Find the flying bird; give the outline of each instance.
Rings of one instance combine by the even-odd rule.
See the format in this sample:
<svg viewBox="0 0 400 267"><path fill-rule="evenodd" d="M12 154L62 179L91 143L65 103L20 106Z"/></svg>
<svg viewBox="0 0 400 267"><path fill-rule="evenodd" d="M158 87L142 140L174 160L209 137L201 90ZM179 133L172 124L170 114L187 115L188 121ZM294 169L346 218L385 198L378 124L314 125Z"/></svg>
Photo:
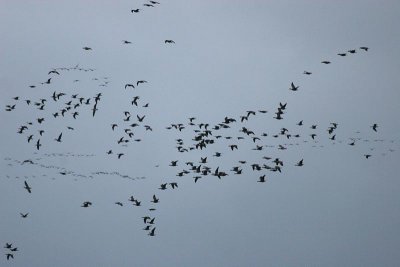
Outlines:
<svg viewBox="0 0 400 267"><path fill-rule="evenodd" d="M168 43L173 44L171 43L175 44L176 43L172 40L165 40L166 45Z"/></svg>
<svg viewBox="0 0 400 267"><path fill-rule="evenodd" d="M31 188L25 180L24 183L24 188L29 192L27 193L31 193Z"/></svg>
<svg viewBox="0 0 400 267"><path fill-rule="evenodd" d="M129 87L135 88L133 84L126 84L125 86L125 90L128 86Z"/></svg>
<svg viewBox="0 0 400 267"><path fill-rule="evenodd" d="M291 88L290 86L289 90L296 91L298 90L299 86L295 86L293 82L291 84Z"/></svg>
<svg viewBox="0 0 400 267"><path fill-rule="evenodd" d="M297 163L296 164L295 166L303 166L303 159L302 159Z"/></svg>
<svg viewBox="0 0 400 267"><path fill-rule="evenodd" d="M57 137L59 138L54 139L55 141L60 142L61 142L62 134L61 132L59 136Z"/></svg>

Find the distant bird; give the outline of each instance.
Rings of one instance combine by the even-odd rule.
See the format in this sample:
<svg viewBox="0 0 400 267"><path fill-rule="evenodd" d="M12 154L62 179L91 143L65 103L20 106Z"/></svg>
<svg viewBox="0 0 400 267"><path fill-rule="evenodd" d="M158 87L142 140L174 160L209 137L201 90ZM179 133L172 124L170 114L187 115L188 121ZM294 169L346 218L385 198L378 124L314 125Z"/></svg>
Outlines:
<svg viewBox="0 0 400 267"><path fill-rule="evenodd" d="M137 80L137 84L136 82L137 86L138 86L138 85L143 83L147 83L147 81L145 80L139 80L138 82Z"/></svg>
<svg viewBox="0 0 400 267"><path fill-rule="evenodd" d="M311 75L312 73L313 72L305 71L302 73L306 75Z"/></svg>
<svg viewBox="0 0 400 267"><path fill-rule="evenodd" d="M60 142L61 142L62 134L61 132L59 136L57 137L59 138L54 139L55 141Z"/></svg>
<svg viewBox="0 0 400 267"><path fill-rule="evenodd" d="M261 175L263 176L260 176L258 181L256 182L259 182L264 183L265 181L265 175Z"/></svg>
<svg viewBox="0 0 400 267"><path fill-rule="evenodd" d="M158 203L159 202L159 198L157 198L154 194L153 196L153 200L150 202L154 203Z"/></svg>
<svg viewBox="0 0 400 267"><path fill-rule="evenodd" d="M177 164L178 160L174 161L171 161L171 164L168 166L177 166Z"/></svg>
<svg viewBox="0 0 400 267"><path fill-rule="evenodd" d="M48 74L49 75L53 73L59 75L61 74L55 70L51 70L53 71L49 71Z"/></svg>
<svg viewBox="0 0 400 267"><path fill-rule="evenodd" d="M159 2L155 1L150 1L150 3L155 4L161 4Z"/></svg>
<svg viewBox="0 0 400 267"><path fill-rule="evenodd" d="M27 193L31 193L31 188L25 180L24 183L24 188L29 192Z"/></svg>
<svg viewBox="0 0 400 267"><path fill-rule="evenodd" d="M7 259L8 261L11 257L13 259L14 258L13 254L9 253L6 254Z"/></svg>
<svg viewBox="0 0 400 267"><path fill-rule="evenodd" d="M120 202L115 202L116 205L122 206L124 205Z"/></svg>
<svg viewBox="0 0 400 267"><path fill-rule="evenodd" d="M291 88L290 86L289 90L296 91L298 90L299 86L295 86L293 82L291 84Z"/></svg>
<svg viewBox="0 0 400 267"><path fill-rule="evenodd" d="M164 184L161 184L159 189L162 190L166 190L167 188L166 189L167 183Z"/></svg>
<svg viewBox="0 0 400 267"><path fill-rule="evenodd" d="M137 118L139 122L143 122L143 121L145 117L145 116L144 114L141 118L138 114L137 117Z"/></svg>
<svg viewBox="0 0 400 267"><path fill-rule="evenodd" d="M41 147L40 140L39 138L36 144L37 151L38 149L39 151L40 145Z"/></svg>
<svg viewBox="0 0 400 267"><path fill-rule="evenodd" d="M170 183L170 184L173 190L174 189L178 187L178 184L175 182L174 182Z"/></svg>
<svg viewBox="0 0 400 267"><path fill-rule="evenodd" d="M121 41L125 44L131 44L132 42L125 40Z"/></svg>
<svg viewBox="0 0 400 267"><path fill-rule="evenodd" d="M137 13L141 10L139 9L133 9L132 8L131 13Z"/></svg>
<svg viewBox="0 0 400 267"><path fill-rule="evenodd" d="M28 218L26 217L30 214L28 213L24 213L26 214L20 213L21 217L24 218Z"/></svg>
<svg viewBox="0 0 400 267"><path fill-rule="evenodd" d="M339 53L336 55L342 56L342 57L346 56L346 53Z"/></svg>
<svg viewBox="0 0 400 267"><path fill-rule="evenodd" d="M368 51L369 48L364 46L359 48L366 51Z"/></svg>
<svg viewBox="0 0 400 267"><path fill-rule="evenodd" d="M92 50L92 48L88 47L83 47L84 50Z"/></svg>
<svg viewBox="0 0 400 267"><path fill-rule="evenodd" d="M132 84L126 84L125 86L125 90L128 86L129 87L135 88L136 87Z"/></svg>
<svg viewBox="0 0 400 267"><path fill-rule="evenodd" d="M302 126L303 124L303 120L302 120L296 124L299 126Z"/></svg>
<svg viewBox="0 0 400 267"><path fill-rule="evenodd" d="M295 166L303 166L303 159L302 159L297 163L296 164Z"/></svg>
<svg viewBox="0 0 400 267"><path fill-rule="evenodd" d="M370 154L366 154L364 155L366 159L370 158L372 156Z"/></svg>
<svg viewBox="0 0 400 267"><path fill-rule="evenodd" d="M121 153L117 154L118 158L119 160L124 154L125 153Z"/></svg>
<svg viewBox="0 0 400 267"><path fill-rule="evenodd" d="M376 123L372 125L371 127L376 133L377 131L378 125Z"/></svg>
<svg viewBox="0 0 400 267"><path fill-rule="evenodd" d="M332 62L328 61L323 61L320 63L326 64L330 64Z"/></svg>
<svg viewBox="0 0 400 267"><path fill-rule="evenodd" d="M13 248L12 247L12 243L6 243L6 246L5 244L4 248L9 249Z"/></svg>
<svg viewBox="0 0 400 267"><path fill-rule="evenodd" d="M88 207L92 205L92 203L88 201L87 201L83 202L83 203L81 207L87 208Z"/></svg>
<svg viewBox="0 0 400 267"><path fill-rule="evenodd" d="M131 104L137 106L138 105L137 102L139 100L139 96L135 96L131 102Z"/></svg>
<svg viewBox="0 0 400 267"><path fill-rule="evenodd" d="M349 50L347 51L352 54L356 53L356 50L354 49Z"/></svg>
<svg viewBox="0 0 400 267"><path fill-rule="evenodd" d="M168 43L173 44L171 43L175 44L176 43L172 40L165 40L166 45Z"/></svg>
<svg viewBox="0 0 400 267"><path fill-rule="evenodd" d="M150 7L155 7L153 5L149 4L143 4L143 6Z"/></svg>
<svg viewBox="0 0 400 267"><path fill-rule="evenodd" d="M151 236L155 236L155 228L156 230L155 226L149 233L148 235Z"/></svg>

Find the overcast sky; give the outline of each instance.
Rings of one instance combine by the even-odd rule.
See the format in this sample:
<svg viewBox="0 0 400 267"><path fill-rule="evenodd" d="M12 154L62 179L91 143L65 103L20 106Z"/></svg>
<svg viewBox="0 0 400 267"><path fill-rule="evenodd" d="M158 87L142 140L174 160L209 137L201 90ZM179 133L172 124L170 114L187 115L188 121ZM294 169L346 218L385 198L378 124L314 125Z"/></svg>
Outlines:
<svg viewBox="0 0 400 267"><path fill-rule="evenodd" d="M335 266L398 266L400 241L400 181L397 172L400 159L399 50L400 1L191 1L167 0L148 8L138 1L0 1L0 106L0 171L0 246L10 243L19 248L7 262L8 249L2 247L1 266ZM212 131L214 143L203 149L190 150L199 123L208 123L210 129L226 117L237 119L226 129ZM179 171L191 169L185 162L192 161L197 167L202 156L208 158L206 165L214 172L217 167L228 174L220 179L210 174L194 183L194 172L178 177ZM266 170L252 171L251 163L276 165L262 156L282 159L282 173ZM144 229L143 216L155 217L155 237ZM80 97L92 100L60 115L67 102L78 103ZM274 119L280 103L288 103L281 120ZM160 184L177 182L179 188L160 191ZM177 138L182 139L188 152L177 152ZM182 131L165 128L179 122L186 126ZM242 123L239 119L250 110L257 112ZM102 93L93 118L94 96ZM132 206L129 196L141 200L141 207ZM253 131L257 140L240 131L243 127ZM243 171L239 176L230 169L239 165ZM331 135L327 131L333 122L339 124ZM52 99L53 92L66 94L56 101ZM24 188L24 180L32 187L31 195ZM153 193L161 200L158 204L151 203ZM35 103L47 99L42 111ZM134 135L132 139L123 131L130 127ZM289 90L292 82L299 87L297 92ZM87 208L80 207L86 200L94 204ZM137 108L131 102L134 96L139 96ZM16 133L22 125L29 127L21 134ZM194 126L189 125L189 117L196 117ZM126 121L125 110L131 113L130 122ZM256 182L265 173L266 183ZM169 166L172 160L179 160L176 167ZM129 143L117 144L121 136ZM237 144L238 150L230 151L231 144ZM42 145L38 151L35 146L39 138ZM280 134L282 127L289 130L284 136ZM222 152L222 157L214 157L214 152ZM303 158L304 167L295 166ZM47 73L55 68L61 74ZM138 122L137 116L145 116L143 122ZM252 150L262 144L263 151ZM55 142L62 132L62 142ZM372 128L373 123L378 125L376 133ZM22 219L20 213L30 213ZM148 82L137 85L140 79ZM164 40L175 40L171 45ZM46 119L40 125L38 118Z"/></svg>

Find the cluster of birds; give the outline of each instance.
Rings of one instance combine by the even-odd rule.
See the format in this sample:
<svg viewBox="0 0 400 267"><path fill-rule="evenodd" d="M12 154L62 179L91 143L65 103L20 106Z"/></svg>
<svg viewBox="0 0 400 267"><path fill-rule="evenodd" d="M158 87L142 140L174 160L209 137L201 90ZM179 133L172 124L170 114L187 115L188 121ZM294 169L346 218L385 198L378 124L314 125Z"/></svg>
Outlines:
<svg viewBox="0 0 400 267"><path fill-rule="evenodd" d="M14 253L18 251L18 248L17 247L13 247L13 244L11 243L6 243L4 247L6 249L6 253L5 253L7 260L14 259Z"/></svg>
<svg viewBox="0 0 400 267"><path fill-rule="evenodd" d="M133 116L134 111L143 109L149 107L150 103L139 104L140 96L138 95L134 95L130 103L134 110L127 110L123 111L123 117L120 121L111 123L111 130L116 133L118 133L118 138L116 142L118 146L123 146L127 147L130 140L134 140L135 142L139 142L143 139L137 137L133 138L137 132L132 131L138 127L142 126L146 131L151 131L153 130L151 126L146 124L143 124L146 116L141 114L137 113ZM126 89L138 89L139 85L149 83L145 80L138 80L135 85L131 83L126 84L124 87ZM126 153L120 152L116 153L118 160ZM113 150L109 149L107 152L108 155L114 154ZM120 129L120 131L117 130Z"/></svg>
<svg viewBox="0 0 400 267"><path fill-rule="evenodd" d="M178 188L177 177L191 176L195 184L206 177L215 177L220 180L229 175L241 175L249 171L256 173L250 176L257 178L253 182L264 183L268 180L271 173L283 173L284 166L303 167L307 162L300 157L295 161L288 162L274 152L287 150L290 146L299 145L299 142L317 144L321 135L318 131L321 127L317 124L305 124L302 119L296 124L289 127L283 127L277 132L258 132L247 124L254 118L261 116L264 120L269 114L266 109L246 110L238 119L227 115L217 123L205 122L198 122L197 117L190 117L186 122L172 123L165 128L170 131L175 131L183 136L175 139L175 149L189 158L192 156L191 151L199 151L204 154L199 158L171 160L167 167L173 170L175 175L174 179L163 181L157 189L163 191L171 191ZM50 120L69 118L76 120L85 112L89 112L94 118L98 110L100 101L103 96L102 92L89 96L84 96L79 93L72 93L55 91L45 98L33 99L24 99L25 105L39 112L43 112L35 121L28 122L20 126L17 132L26 138L28 144L34 143L37 150L41 149L46 131L46 123ZM125 155L126 151L121 151L121 147L127 147L131 141L140 142L142 138L138 129L144 129L144 132L153 132L153 127L145 123L148 108L150 103L146 101L142 102L142 96L135 93L149 84L146 80L139 80L124 84L125 93L135 92L134 96L129 94L129 109L123 111L121 117L111 123L110 128L115 135L116 147L108 148L105 154L116 155L116 159L120 159ZM16 161L20 165L33 165L48 169L56 169L60 175L91 178L95 175L113 175L133 180L142 179L146 177L133 177L116 172L102 171L93 172L89 175L83 175L60 166L40 164L31 159ZM259 157L258 161L250 162L246 159L241 159L229 166L220 166L218 159L229 153L234 153L238 156L248 154L242 153L245 148ZM32 88L51 85L64 71L92 72L96 69L85 69L77 66L70 68L55 68L48 72L49 78L39 84L28 86ZM346 142L349 146L355 146L357 141L362 138L338 139L336 135L339 123L331 121L325 130L328 134L326 138L333 144ZM144 229L149 237L156 235L155 215L147 214L141 217L144 223ZM272 118L278 120L283 120L289 104L285 102L279 102ZM51 153L44 153L45 157L93 157L95 154ZM10 112L14 111L21 101L20 96L12 97L12 103L6 104L5 111ZM160 200L154 193L146 204L150 205L148 212L156 211L156 207ZM128 199L130 205L138 207L146 203L131 195ZM13 252L18 250L8 243L4 246L7 250L6 256L8 260L14 257ZM99 83L98 87L106 87L109 83L108 77L96 78L91 79ZM52 137L54 142L61 143L64 136L63 131ZM336 54L341 57L357 53L356 48ZM90 208L94 203L86 199L81 205L82 208ZM288 90L299 91L300 85L291 82ZM32 188L25 179L23 188L31 195ZM56 108L49 113L45 112L50 101ZM148 7L154 7L161 3L154 1L142 5ZM370 126L373 132L378 132L378 123L374 123ZM189 140L184 140L184 133L189 130L191 134ZM116 200L115 205L122 207L127 204ZM166 39L164 44L175 44L174 40ZM214 147L224 147L224 150L210 151ZM359 49L366 52L370 49L362 45ZM74 127L66 124L66 130L73 131ZM322 60L321 64L331 64L330 60ZM365 152L364 157L368 160L372 155ZM92 47L84 46L83 50L92 51ZM131 9L131 13L138 13L141 9ZM303 75L311 75L312 71L304 71ZM20 213L21 217L26 218L29 213ZM123 40L123 44L132 44L127 40ZM278 144L270 140L278 140ZM78 83L79 79L72 82ZM304 135L304 127L307 131ZM268 155L264 152L268 149Z"/></svg>

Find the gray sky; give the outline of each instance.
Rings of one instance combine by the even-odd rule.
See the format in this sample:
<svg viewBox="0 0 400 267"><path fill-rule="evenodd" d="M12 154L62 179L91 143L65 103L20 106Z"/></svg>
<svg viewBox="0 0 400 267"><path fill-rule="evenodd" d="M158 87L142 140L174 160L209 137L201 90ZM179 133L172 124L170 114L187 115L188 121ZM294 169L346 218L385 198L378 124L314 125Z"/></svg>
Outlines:
<svg viewBox="0 0 400 267"><path fill-rule="evenodd" d="M12 243L19 249L8 262L3 248L0 266L28 266L399 266L400 237L399 181L397 173L399 158L400 105L399 49L400 2L391 1L162 1L153 8L134 1L0 1L0 91L0 121L3 127L0 133L0 244ZM231 128L213 132L214 143L205 149L179 153L175 139L183 138L185 147L193 146L196 127L188 125L188 117L196 117L195 123L209 123L211 127L224 121L225 116L237 119ZM177 173L190 167L184 163L191 160L197 166L201 157L208 157L207 166L229 173L220 180L209 174L194 184L193 173L178 178ZM55 119L51 114L60 111L74 94L92 99L90 105L81 105L76 121L71 114ZM117 144L119 137L129 138L124 132L124 111L131 111L131 123L137 122L136 115L147 116L134 131L135 135L125 147ZM265 170L252 171L250 165L254 163L275 165L262 156L283 159L282 173ZM156 237L147 236L141 216L155 217ZM239 119L249 110L268 110L266 114L258 113L242 124ZM273 118L280 102L288 104L282 121ZM331 122L337 122L336 141L330 140L327 130ZM261 139L255 143L240 130L244 125ZM178 182L179 189L158 190L161 183ZM242 175L235 175L230 169L241 164L237 160L246 160ZM96 115L92 117L93 97L102 92ZM184 123L186 128L180 132L166 129L172 123ZM54 68L73 67L79 64L78 69L60 70L60 75L48 74ZM131 195L142 201L142 207L132 206L128 199ZM66 93L57 103L50 98L54 91ZM286 127L292 137L272 137ZM47 98L44 110L38 110L34 102ZM297 92L288 91L291 81L300 86ZM22 124L30 127L24 134L16 134ZM130 104L134 96L140 96L138 108ZM32 188L32 195L23 188L25 179ZM89 209L80 207L85 200L94 203ZM263 173L267 178L266 184L256 182ZM153 194L160 198L160 203L151 204ZM38 137L43 145L38 152L35 147ZM126 83L134 83L136 88L123 89ZM169 167L171 160L178 160L178 167ZM264 145L263 151L253 151L256 145ZM300 159L304 159L304 167L294 166ZM239 149L231 152L230 144L237 144ZM165 39L173 39L176 44L164 44ZM110 130L112 122L119 124L115 131ZM53 141L62 132L62 143ZM377 133L370 128L375 123L379 124ZM10 112L5 111L7 104L16 108ZM143 125L150 125L154 131L145 131ZM223 153L221 158L211 156L217 151ZM30 212L28 218L21 218L20 213ZM35 119L44 117L45 121L39 125ZM30 158L35 164L20 164ZM138 79L149 82L136 86ZM361 45L369 47L367 52L360 50ZM324 60L332 61L328 66L320 63ZM34 135L30 144L26 141L30 134ZM140 8L139 13L130 13L134 8ZM355 54L348 54L349 49L357 49ZM123 202L123 208L115 205L117 201ZM41 84L51 77L51 84ZM46 130L40 138L38 129ZM337 56L342 52L348 52L345 57ZM28 107L24 99L33 101ZM313 74L304 76L305 69ZM287 150L276 149L282 144ZM309 136L317 133L315 141ZM124 153L120 160L116 153ZM87 45L92 51L82 50ZM296 125L302 119L304 126Z"/></svg>

